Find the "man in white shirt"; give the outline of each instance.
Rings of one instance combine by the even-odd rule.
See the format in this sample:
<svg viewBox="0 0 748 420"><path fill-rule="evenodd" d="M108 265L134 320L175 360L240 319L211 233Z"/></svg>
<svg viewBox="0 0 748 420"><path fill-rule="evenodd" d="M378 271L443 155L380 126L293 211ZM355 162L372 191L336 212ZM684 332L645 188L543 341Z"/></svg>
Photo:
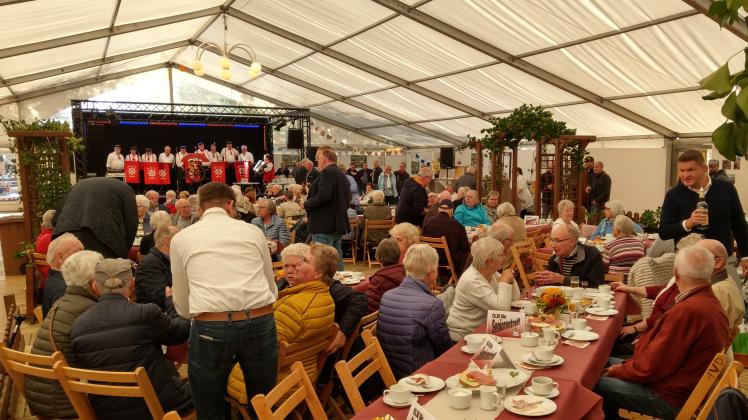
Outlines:
<svg viewBox="0 0 748 420"><path fill-rule="evenodd" d="M215 143L211 143L210 150L206 152L206 156L207 156L210 162L221 162L222 160L221 154L217 151L217 147Z"/></svg>
<svg viewBox="0 0 748 420"><path fill-rule="evenodd" d="M206 157L207 161L202 161L202 167L206 167L210 166L210 161L209 154L208 150L205 149L205 145L202 141L197 143L197 149L195 153L197 153L201 154Z"/></svg>
<svg viewBox="0 0 748 420"><path fill-rule="evenodd" d="M167 145L167 146L164 147L164 152L162 152L159 156L158 162L163 163L168 163L172 166L174 165L175 161L175 155L171 153L171 147Z"/></svg>
<svg viewBox="0 0 748 420"><path fill-rule="evenodd" d="M241 145L241 153L239 153L238 160L241 161L245 161L250 162L250 166L253 166L254 162L254 158L252 153L247 151L247 146L245 145Z"/></svg>
<svg viewBox="0 0 748 420"><path fill-rule="evenodd" d="M154 155L151 148L145 148L145 152L141 159L141 162L157 162L157 158L155 154Z"/></svg>
<svg viewBox="0 0 748 420"><path fill-rule="evenodd" d="M137 152L137 147L133 146L131 147L130 148L130 154L129 154L125 157L125 161L129 161L140 162L140 157Z"/></svg>
<svg viewBox="0 0 748 420"><path fill-rule="evenodd" d="M188 154L186 145L181 145L179 149L175 156L175 175L177 188L179 189L180 187L185 181L183 163L184 165L183 158Z"/></svg>
<svg viewBox="0 0 748 420"><path fill-rule="evenodd" d="M226 182L230 185L235 182L236 178L234 163L238 161L239 154L237 149L233 148L233 145L231 141L227 141L225 148L222 149L221 153L221 157L223 161L227 162L226 169Z"/></svg>
<svg viewBox="0 0 748 420"><path fill-rule="evenodd" d="M121 152L121 148L118 144L114 146L114 150L107 157L106 166L107 172L114 172L121 173L124 168L124 158Z"/></svg>
<svg viewBox="0 0 748 420"><path fill-rule="evenodd" d="M201 220L181 231L172 239L170 253L173 280L172 295L175 308L181 316L192 319L188 372L191 386L196 390L193 400L198 418L224 419L224 399L227 380L232 366L238 361L243 371L248 400L258 393L266 394L275 386L277 369L277 342L273 306L277 296L277 288L273 277L271 257L264 235L256 226L235 219L234 192L227 184L211 182L201 187L198 193L203 214Z"/></svg>

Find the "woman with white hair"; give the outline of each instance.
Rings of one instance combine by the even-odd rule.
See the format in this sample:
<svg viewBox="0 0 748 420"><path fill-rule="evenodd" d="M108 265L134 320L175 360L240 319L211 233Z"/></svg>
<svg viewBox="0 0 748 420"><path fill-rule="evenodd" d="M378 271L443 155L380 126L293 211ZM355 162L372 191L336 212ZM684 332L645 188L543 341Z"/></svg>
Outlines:
<svg viewBox="0 0 748 420"><path fill-rule="evenodd" d="M168 213L162 210L158 210L150 216L150 224L153 229L153 231L143 236L140 243L139 253L144 256L148 254L154 245L154 239L155 231L160 227L171 225L171 219Z"/></svg>
<svg viewBox="0 0 748 420"><path fill-rule="evenodd" d="M177 196L176 192L173 190L168 190L165 194L165 202L164 204L169 214L173 214L176 213L176 209L175 204L176 204Z"/></svg>
<svg viewBox="0 0 748 420"><path fill-rule="evenodd" d="M31 353L36 355L49 356L56 350L61 351L68 364L72 366L78 366L78 359L72 348L70 333L74 321L83 313L96 303L97 297L91 288L96 264L104 258L98 252L82 250L68 257L63 264L61 269L67 287L63 296L59 299L49 315L45 317L33 343ZM58 381L50 381L31 376L26 376L25 383L25 396L32 413L37 416L45 416L49 418L67 418L78 417L65 394Z"/></svg>
<svg viewBox="0 0 748 420"><path fill-rule="evenodd" d="M392 215L390 207L386 205L384 192L380 190L375 190L371 193L372 203L364 208L363 215L364 221L369 220L377 221L378 220L392 220ZM368 238L364 239L371 242L378 243L390 235L384 230L372 230L368 232ZM363 228L363 223L361 225Z"/></svg>
<svg viewBox="0 0 748 420"><path fill-rule="evenodd" d="M513 230L513 235L512 240L515 242L523 241L527 239L527 232L524 220L516 215L514 206L508 202L500 204L497 208L497 220L510 226Z"/></svg>
<svg viewBox="0 0 748 420"><path fill-rule="evenodd" d="M624 281L628 278L628 274L633 264L641 258L645 256L645 248L643 242L637 238L634 232L634 223L631 219L624 215L617 215L614 220L613 235L615 239L605 243L603 251L603 264L606 272L613 274L624 274Z"/></svg>
<svg viewBox="0 0 748 420"><path fill-rule="evenodd" d="M162 347L184 343L189 337L190 321L179 316L173 308L166 314L156 305L129 302L134 289L131 260L121 259L105 259L97 262L94 274L93 290L100 294L99 300L77 318L70 332L73 350L77 356L76 366L86 369L99 370L132 371L140 366L144 367L165 412L173 410L183 413L193 407L189 384L182 383L171 361L165 359ZM143 399L108 397L90 397L91 404L98 418L129 420L133 419L152 418Z"/></svg>
<svg viewBox="0 0 748 420"><path fill-rule="evenodd" d="M624 208L621 202L617 200L611 200L605 203L604 211L605 219L601 220L595 231L591 234L590 239L595 239L600 237L604 237L613 233L613 224L616 216L625 214ZM642 229L638 224L634 223L634 231L637 233L642 233Z"/></svg>
<svg viewBox="0 0 748 420"><path fill-rule="evenodd" d="M499 241L491 237L486 237L477 240L471 245L472 264L465 271L460 278L455 289L455 298L447 320L450 336L454 341L458 341L485 322L488 310L510 311L511 301L520 299L519 287L514 279L513 270L505 270L499 275L499 270L504 266L504 247Z"/></svg>
<svg viewBox="0 0 748 420"><path fill-rule="evenodd" d="M141 238L145 235L152 232L154 230L150 224L150 215L148 214L148 210L150 206L150 202L146 196L140 194L135 196L135 200L137 208L138 224L137 229L136 236Z"/></svg>
<svg viewBox="0 0 748 420"><path fill-rule="evenodd" d="M377 330L377 336L396 378L405 377L435 358L451 347L454 343L449 337L446 321L444 305L433 295L432 290L437 278L438 255L434 249L424 243L410 246L405 255L404 262L406 277L399 286L384 293L380 303Z"/></svg>
<svg viewBox="0 0 748 420"><path fill-rule="evenodd" d="M559 202L557 207L559 216L553 223L553 226L563 223L568 224L572 224L578 228L578 226L573 219L574 216L575 204L571 201L567 199L564 199Z"/></svg>
<svg viewBox="0 0 748 420"><path fill-rule="evenodd" d="M271 254L275 254L290 242L290 236L285 221L276 215L276 205L274 201L270 199L261 199L259 202L259 215L253 219L251 223L259 228L268 240L276 242L276 250Z"/></svg>
<svg viewBox="0 0 748 420"><path fill-rule="evenodd" d="M400 262L402 262L405 255L410 246L419 243L420 239L420 230L413 224L405 222L406 223L399 223L392 227L389 232L390 236L398 243L400 250Z"/></svg>

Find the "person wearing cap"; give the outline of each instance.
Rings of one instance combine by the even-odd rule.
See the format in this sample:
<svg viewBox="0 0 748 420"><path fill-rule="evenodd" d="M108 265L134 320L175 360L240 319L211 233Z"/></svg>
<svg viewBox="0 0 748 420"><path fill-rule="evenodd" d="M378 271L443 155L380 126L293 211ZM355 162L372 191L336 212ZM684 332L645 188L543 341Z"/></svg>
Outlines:
<svg viewBox="0 0 748 420"><path fill-rule="evenodd" d="M136 146L132 146L131 148L130 146L130 153L125 157L125 161L130 161L139 162L141 161L140 157L137 152L137 148Z"/></svg>
<svg viewBox="0 0 748 420"><path fill-rule="evenodd" d="M119 173L123 172L124 166L124 157L121 152L121 148L119 144L114 146L113 152L109 153L107 157L106 166L107 172Z"/></svg>
<svg viewBox="0 0 748 420"><path fill-rule="evenodd" d="M725 169L720 169L719 165L719 161L715 159L711 159L708 163L709 170L709 176L713 179L718 179L724 181L729 181Z"/></svg>
<svg viewBox="0 0 748 420"><path fill-rule="evenodd" d="M157 162L157 156L152 152L152 148L148 147L146 149L145 147L145 152L142 156L141 158L141 162Z"/></svg>
<svg viewBox="0 0 748 420"><path fill-rule="evenodd" d="M176 167L181 170L183 169L183 158L188 154L186 145L181 145L179 148L179 152L176 153L175 164Z"/></svg>
<svg viewBox="0 0 748 420"><path fill-rule="evenodd" d="M197 153L201 154L206 157L207 161L202 161L202 167L206 167L210 166L210 159L208 154L208 150L205 149L204 141L203 143L202 141L197 143L197 149L195 153Z"/></svg>
<svg viewBox="0 0 748 420"><path fill-rule="evenodd" d="M438 238L444 236L447 242L456 274L460 275L467 259L470 253L470 247L465 229L459 222L452 217L454 207L452 201L448 199L444 199L439 202L439 212L425 221L423 228L423 236ZM447 265L446 256L442 254L440 257L440 265Z"/></svg>
<svg viewBox="0 0 748 420"><path fill-rule="evenodd" d="M93 291L99 295L99 301L78 317L72 326L71 337L73 350L78 359L78 366L85 369L130 372L141 366L145 369L161 404L165 412L173 410L184 413L192 408L190 385L182 382L172 362L165 359L162 347L184 343L189 337L190 321L180 317L168 302L166 314L154 303L141 304L129 301L134 292L132 261L124 259L105 259L97 262L94 274ZM98 418L128 420L150 418L150 413L143 399L96 396L89 396L90 402Z"/></svg>
<svg viewBox="0 0 748 420"><path fill-rule="evenodd" d="M170 256L174 305L179 314L192 320L188 365L190 386L201 391L193 395L197 417L209 419L223 418L225 390L230 370L237 361L243 372L248 399L259 393L267 394L275 385L277 372L277 340L273 305L278 295L266 238L258 228L236 219L235 193L226 183L209 182L198 190L199 204L203 213L200 221L180 231L171 241Z"/></svg>
<svg viewBox="0 0 748 420"><path fill-rule="evenodd" d="M233 143L231 141L227 141L225 147L221 151L222 160L229 163L233 163L239 161L239 152L233 147Z"/></svg>

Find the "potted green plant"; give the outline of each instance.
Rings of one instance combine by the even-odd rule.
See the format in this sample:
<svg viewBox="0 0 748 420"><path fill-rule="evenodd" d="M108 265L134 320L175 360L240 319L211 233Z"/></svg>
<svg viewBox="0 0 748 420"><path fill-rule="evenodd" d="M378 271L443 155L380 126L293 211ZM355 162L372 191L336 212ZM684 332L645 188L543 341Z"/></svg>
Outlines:
<svg viewBox="0 0 748 420"><path fill-rule="evenodd" d="M662 208L659 207L655 210L646 209L640 216L639 223L644 231L644 232L649 233L655 233L658 231L659 227Z"/></svg>

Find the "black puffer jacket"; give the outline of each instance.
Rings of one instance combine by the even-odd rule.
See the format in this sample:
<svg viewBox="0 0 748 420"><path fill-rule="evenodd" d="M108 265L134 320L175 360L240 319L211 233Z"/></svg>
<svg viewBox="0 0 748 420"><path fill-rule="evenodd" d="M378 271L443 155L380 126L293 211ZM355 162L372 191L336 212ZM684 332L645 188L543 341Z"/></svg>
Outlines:
<svg viewBox="0 0 748 420"><path fill-rule="evenodd" d="M155 304L131 303L120 294L107 294L100 297L99 302L78 318L72 328L71 336L74 350L77 355L80 366L87 369L119 371L133 371L138 365L145 368L165 412L172 410L182 411L192 406L189 386L181 382L173 363L165 360L161 346L180 344L188 339L190 327L189 321L178 316L171 305L167 305L170 310L168 316ZM90 397L91 403L98 417L102 419L114 420L118 419L129 420L151 418L143 399L138 398Z"/></svg>
<svg viewBox="0 0 748 420"><path fill-rule="evenodd" d="M34 340L31 352L38 355L50 356L55 349L61 351L67 362L71 366L78 366L77 358L73 352L70 337L71 326L78 317L96 303L96 298L88 288L84 288L71 286L66 289L65 293L56 303L49 314L45 318ZM38 378L27 376L25 380L25 394L26 400L33 414L55 418L68 418L77 416L58 381ZM54 349L50 338L50 329L54 335ZM54 325L50 328L50 324L54 315Z"/></svg>
<svg viewBox="0 0 748 420"><path fill-rule="evenodd" d="M165 287L172 287L172 276L169 258L158 249L154 247L151 250L138 265L135 274L135 292L138 303L156 303L161 309L165 311L166 305Z"/></svg>

